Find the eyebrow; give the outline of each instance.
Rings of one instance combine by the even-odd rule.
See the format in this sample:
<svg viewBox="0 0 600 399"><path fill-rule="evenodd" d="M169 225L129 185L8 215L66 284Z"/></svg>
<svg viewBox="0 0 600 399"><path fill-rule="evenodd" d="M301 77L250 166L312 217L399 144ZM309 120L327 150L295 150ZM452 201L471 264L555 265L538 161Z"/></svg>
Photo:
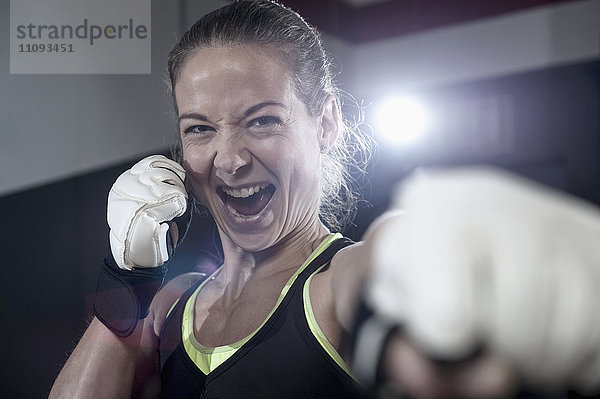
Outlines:
<svg viewBox="0 0 600 399"><path fill-rule="evenodd" d="M204 121L208 122L208 118L204 115L198 113L190 112L192 113L187 113L181 114L178 118L178 122L181 122L181 120L186 119L195 119Z"/></svg>
<svg viewBox="0 0 600 399"><path fill-rule="evenodd" d="M265 107L270 106L277 106L285 109L285 105L281 103L277 102L267 101L269 102L263 102L255 105L249 108L244 112L244 116L247 117Z"/></svg>
<svg viewBox="0 0 600 399"><path fill-rule="evenodd" d="M283 108L286 106L282 103L271 101L266 101L268 102L263 102L250 107L244 113L244 117L247 117L258 111L263 108L270 106L277 106ZM209 121L208 117L202 114L194 112L189 112L191 113L187 113L181 114L178 118L178 122L180 122L184 119L194 119L203 121L207 122Z"/></svg>

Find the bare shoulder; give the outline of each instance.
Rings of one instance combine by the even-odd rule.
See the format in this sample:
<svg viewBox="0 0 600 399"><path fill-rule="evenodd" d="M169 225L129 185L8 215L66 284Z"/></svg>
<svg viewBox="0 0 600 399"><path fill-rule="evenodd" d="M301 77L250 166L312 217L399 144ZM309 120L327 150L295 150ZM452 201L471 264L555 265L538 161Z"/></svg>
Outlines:
<svg viewBox="0 0 600 399"><path fill-rule="evenodd" d="M358 261L355 257L360 255L363 252L362 247L365 244L361 241L345 247L337 252L332 259L330 266L331 270L338 268L343 268L350 267Z"/></svg>
<svg viewBox="0 0 600 399"><path fill-rule="evenodd" d="M367 243L377 239L380 234L384 234L390 226L398 221L402 216L405 212L398 210L394 210L392 211L388 211L384 213L375 219L370 225L365 233L363 237L363 241Z"/></svg>
<svg viewBox="0 0 600 399"><path fill-rule="evenodd" d="M205 273L192 272L180 275L172 279L164 286L161 289L154 298L150 307L150 315L153 325L154 332L158 337L168 313L173 306L186 291L195 284L206 277Z"/></svg>
<svg viewBox="0 0 600 399"><path fill-rule="evenodd" d="M352 268L366 269L370 268L371 248L373 243L380 235L385 233L389 226L395 222L403 213L399 211L390 211L381 215L370 224L363 237L363 240L340 250L333 258L331 262L331 269L354 269Z"/></svg>

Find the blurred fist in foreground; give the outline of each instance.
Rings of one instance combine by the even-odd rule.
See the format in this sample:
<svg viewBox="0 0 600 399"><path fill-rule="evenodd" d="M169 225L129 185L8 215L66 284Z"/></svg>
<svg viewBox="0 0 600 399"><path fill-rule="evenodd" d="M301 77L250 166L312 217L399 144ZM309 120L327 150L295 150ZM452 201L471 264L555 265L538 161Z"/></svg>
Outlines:
<svg viewBox="0 0 600 399"><path fill-rule="evenodd" d="M600 389L600 211L590 204L500 171L489 169L457 169L459 170L418 172L406 180L393 200L393 207L402 211L381 225L371 236L373 270L366 286L365 300L378 316L401 326L406 338L427 357L452 362L464 359L480 349L506 361L526 386L542 390L573 388L581 393L597 393Z"/></svg>

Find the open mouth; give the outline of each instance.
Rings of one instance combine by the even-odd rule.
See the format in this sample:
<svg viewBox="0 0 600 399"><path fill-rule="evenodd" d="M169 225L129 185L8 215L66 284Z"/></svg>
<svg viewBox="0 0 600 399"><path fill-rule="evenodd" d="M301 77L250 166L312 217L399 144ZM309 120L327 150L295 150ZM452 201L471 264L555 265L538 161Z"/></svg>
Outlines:
<svg viewBox="0 0 600 399"><path fill-rule="evenodd" d="M229 211L238 216L247 217L253 216L259 214L267 205L271 199L275 191L275 185L264 183L240 189L235 189L223 186L217 188L217 192L223 202Z"/></svg>

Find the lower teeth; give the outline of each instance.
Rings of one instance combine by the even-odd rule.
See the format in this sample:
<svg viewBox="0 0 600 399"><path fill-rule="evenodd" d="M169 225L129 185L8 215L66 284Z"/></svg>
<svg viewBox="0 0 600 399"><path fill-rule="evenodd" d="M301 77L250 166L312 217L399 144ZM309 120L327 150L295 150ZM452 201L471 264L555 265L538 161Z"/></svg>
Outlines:
<svg viewBox="0 0 600 399"><path fill-rule="evenodd" d="M241 214L234 209L231 205L227 204L226 205L228 210L234 214L234 215L242 217L245 216Z"/></svg>
<svg viewBox="0 0 600 399"><path fill-rule="evenodd" d="M267 205L274 191L274 188L269 187L266 191L260 190L244 198L233 197L223 191L219 192L222 201L229 212L236 217L249 218L258 215Z"/></svg>

